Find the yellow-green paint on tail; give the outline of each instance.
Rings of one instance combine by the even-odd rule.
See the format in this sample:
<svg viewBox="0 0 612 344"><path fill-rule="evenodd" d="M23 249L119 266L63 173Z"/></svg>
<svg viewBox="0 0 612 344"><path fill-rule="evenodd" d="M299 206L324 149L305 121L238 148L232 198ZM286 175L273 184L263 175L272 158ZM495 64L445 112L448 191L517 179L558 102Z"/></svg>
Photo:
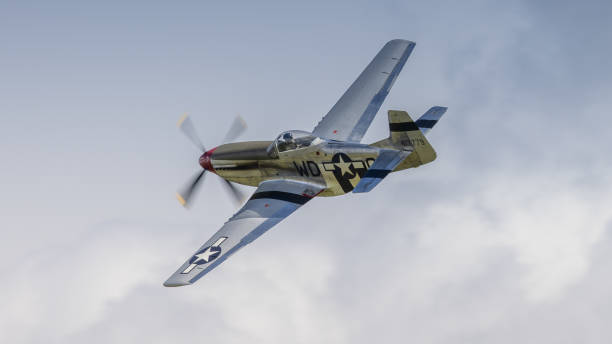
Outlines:
<svg viewBox="0 0 612 344"><path fill-rule="evenodd" d="M420 166L428 163L436 159L436 152L419 128L406 111L389 110L388 114L390 133L389 138L373 143L372 146L384 148L390 148L397 149L410 150L413 152L393 170L396 171Z"/></svg>

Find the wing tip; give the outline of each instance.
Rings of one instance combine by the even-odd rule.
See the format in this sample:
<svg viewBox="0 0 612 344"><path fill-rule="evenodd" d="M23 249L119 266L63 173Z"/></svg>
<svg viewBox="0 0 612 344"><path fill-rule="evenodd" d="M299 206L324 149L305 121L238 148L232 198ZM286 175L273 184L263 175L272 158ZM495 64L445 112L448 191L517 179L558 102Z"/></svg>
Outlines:
<svg viewBox="0 0 612 344"><path fill-rule="evenodd" d="M168 287L177 287L190 285L192 284L186 281L173 281L170 279L167 280L167 281L163 283L163 286Z"/></svg>
<svg viewBox="0 0 612 344"><path fill-rule="evenodd" d="M394 39L387 42L387 45L398 44L406 44L409 46L413 46L417 44L413 41L404 39Z"/></svg>

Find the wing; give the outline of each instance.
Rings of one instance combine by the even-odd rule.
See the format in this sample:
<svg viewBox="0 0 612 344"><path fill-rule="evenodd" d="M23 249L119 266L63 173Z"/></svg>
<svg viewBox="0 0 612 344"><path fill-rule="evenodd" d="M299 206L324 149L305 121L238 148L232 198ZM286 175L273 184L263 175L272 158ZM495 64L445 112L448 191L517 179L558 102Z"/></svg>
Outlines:
<svg viewBox="0 0 612 344"><path fill-rule="evenodd" d="M359 142L367 130L412 51L416 43L406 40L392 40L385 45L324 118L318 124L313 131L314 135L325 138L342 141Z"/></svg>
<svg viewBox="0 0 612 344"><path fill-rule="evenodd" d="M191 284L213 269L231 255L242 247L248 244L288 216L301 206L321 192L325 188L318 184L288 180L272 180L262 182L252 196L240 210L233 216L165 282L164 286L171 287L182 286Z"/></svg>

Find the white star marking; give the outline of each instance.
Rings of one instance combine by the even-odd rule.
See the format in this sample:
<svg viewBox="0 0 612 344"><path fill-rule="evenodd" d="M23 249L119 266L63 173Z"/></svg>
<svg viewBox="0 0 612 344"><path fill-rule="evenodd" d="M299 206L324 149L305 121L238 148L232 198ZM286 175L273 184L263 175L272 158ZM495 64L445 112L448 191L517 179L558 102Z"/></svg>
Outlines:
<svg viewBox="0 0 612 344"><path fill-rule="evenodd" d="M218 251L212 251L210 246L206 250L201 253L195 256L199 258L195 260L194 263L196 263L200 262L200 260L206 263L209 261L210 256L216 254L220 252Z"/></svg>
<svg viewBox="0 0 612 344"><path fill-rule="evenodd" d="M340 155L340 162L335 163L334 166L336 166L340 168L342 175L343 175L346 173L352 174L351 170L350 172L350 167L352 164L352 162L345 162L343 159L342 155Z"/></svg>
<svg viewBox="0 0 612 344"><path fill-rule="evenodd" d="M220 250L212 251L211 248L217 248L221 243L227 239L227 237L220 237L214 244L209 247L202 252L198 254L194 255L194 257L197 257L186 269L181 272L182 274L186 274L190 272L197 266L202 263L208 263L211 259L210 257L215 254L221 254Z"/></svg>

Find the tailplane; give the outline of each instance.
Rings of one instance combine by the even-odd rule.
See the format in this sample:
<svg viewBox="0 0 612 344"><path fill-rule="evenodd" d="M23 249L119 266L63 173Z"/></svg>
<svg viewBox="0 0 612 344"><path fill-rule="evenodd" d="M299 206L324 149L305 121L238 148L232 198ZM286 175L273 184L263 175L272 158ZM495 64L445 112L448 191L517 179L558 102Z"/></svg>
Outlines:
<svg viewBox="0 0 612 344"><path fill-rule="evenodd" d="M444 114L448 108L446 107L435 106L431 108L424 114L415 122L417 126L423 133L423 134L427 134Z"/></svg>

